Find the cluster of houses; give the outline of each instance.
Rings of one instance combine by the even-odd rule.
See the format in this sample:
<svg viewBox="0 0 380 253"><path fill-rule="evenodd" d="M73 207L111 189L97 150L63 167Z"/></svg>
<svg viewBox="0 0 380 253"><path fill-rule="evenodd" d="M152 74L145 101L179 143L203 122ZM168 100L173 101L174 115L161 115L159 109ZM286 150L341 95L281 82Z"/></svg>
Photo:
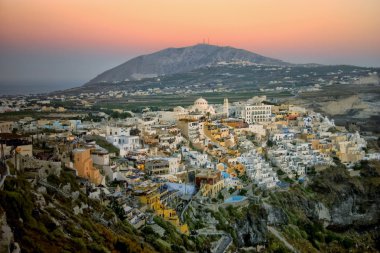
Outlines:
<svg viewBox="0 0 380 253"><path fill-rule="evenodd" d="M181 221L179 213L185 202L197 192L197 196L215 199L222 190L228 188L238 189L244 186L244 176L260 188L271 189L281 186L281 176L296 180L305 179L309 169L326 167L334 164L334 156L347 165L356 163L368 156L365 152L366 142L358 133L348 133L345 129L335 126L334 122L326 117L300 107L289 105L272 105L264 96L232 103L225 99L221 105L211 105L203 98L197 99L192 106L186 108L178 106L171 111L146 112L121 120L106 119L101 122L90 122L77 119L41 119L25 118L16 122L6 121L0 122L0 136L2 158L6 159L12 156L27 157L28 161L9 159L18 170L29 169L22 165L30 160L51 162L56 168L57 162L61 162L63 168L71 171L92 186L90 197L99 199L104 198L117 202L124 209L125 217L137 229L149 220L149 210L174 224L182 233L188 233L188 226ZM49 170L49 165L42 168Z"/></svg>

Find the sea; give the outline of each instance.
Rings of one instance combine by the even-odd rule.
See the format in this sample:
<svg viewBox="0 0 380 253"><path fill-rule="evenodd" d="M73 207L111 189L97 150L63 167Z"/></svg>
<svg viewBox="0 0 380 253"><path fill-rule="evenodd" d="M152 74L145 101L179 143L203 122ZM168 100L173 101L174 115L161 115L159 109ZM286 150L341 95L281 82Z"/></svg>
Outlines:
<svg viewBox="0 0 380 253"><path fill-rule="evenodd" d="M12 82L0 81L0 97L5 96L28 95L32 95L49 93L55 91L63 90L81 86L85 83L84 81L64 82L51 82L43 81L21 82Z"/></svg>

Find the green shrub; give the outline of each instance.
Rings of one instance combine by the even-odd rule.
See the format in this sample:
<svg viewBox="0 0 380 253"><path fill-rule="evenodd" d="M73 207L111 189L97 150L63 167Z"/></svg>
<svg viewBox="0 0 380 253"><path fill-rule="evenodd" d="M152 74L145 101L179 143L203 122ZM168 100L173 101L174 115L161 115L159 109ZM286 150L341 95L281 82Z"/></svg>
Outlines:
<svg viewBox="0 0 380 253"><path fill-rule="evenodd" d="M174 252L179 253L183 253L187 251L183 248L177 245L173 244L171 246L171 250Z"/></svg>
<svg viewBox="0 0 380 253"><path fill-rule="evenodd" d="M73 238L72 241L72 245L76 251L77 252L86 252L86 246L82 239L78 238Z"/></svg>
<svg viewBox="0 0 380 253"><path fill-rule="evenodd" d="M353 247L354 245L354 241L352 239L345 237L342 241L342 245L347 249L349 249Z"/></svg>
<svg viewBox="0 0 380 253"><path fill-rule="evenodd" d="M92 244L87 245L87 249L89 252L96 253L107 253L110 251L105 250L104 247L95 243L90 243Z"/></svg>
<svg viewBox="0 0 380 253"><path fill-rule="evenodd" d="M247 194L247 190L246 189L242 189L239 191L239 195L246 196Z"/></svg>

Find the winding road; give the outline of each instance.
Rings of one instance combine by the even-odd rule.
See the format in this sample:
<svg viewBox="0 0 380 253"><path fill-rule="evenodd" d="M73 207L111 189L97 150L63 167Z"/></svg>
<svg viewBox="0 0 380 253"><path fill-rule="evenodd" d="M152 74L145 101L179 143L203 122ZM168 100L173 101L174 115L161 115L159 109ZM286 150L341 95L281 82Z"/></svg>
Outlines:
<svg viewBox="0 0 380 253"><path fill-rule="evenodd" d="M273 227L269 226L267 226L268 230L277 238L291 251L295 253L298 253L298 251L283 237L280 232Z"/></svg>

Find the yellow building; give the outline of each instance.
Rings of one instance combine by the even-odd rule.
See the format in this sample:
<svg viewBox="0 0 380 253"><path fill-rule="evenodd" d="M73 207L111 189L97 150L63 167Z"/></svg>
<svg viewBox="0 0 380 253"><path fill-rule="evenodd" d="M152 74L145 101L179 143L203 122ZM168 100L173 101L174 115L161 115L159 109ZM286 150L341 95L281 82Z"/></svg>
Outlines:
<svg viewBox="0 0 380 253"><path fill-rule="evenodd" d="M86 149L80 148L82 149L77 149L73 150L74 167L77 171L79 177L82 177L87 179L91 182L97 185L104 183L104 176L102 175L101 174L99 170L93 166L93 162L91 158L90 149Z"/></svg>
<svg viewBox="0 0 380 253"><path fill-rule="evenodd" d="M220 180L214 184L203 184L201 188L200 189L201 194L203 197L216 198L218 193L224 188L224 180Z"/></svg>
<svg viewBox="0 0 380 253"><path fill-rule="evenodd" d="M152 192L144 195L139 196L139 199L142 204L146 204L147 205L153 209L154 209L153 207L155 203L160 201L160 195L157 190Z"/></svg>
<svg viewBox="0 0 380 253"><path fill-rule="evenodd" d="M229 128L222 125L219 126L212 123L206 123L204 130L204 134L213 141L215 142L217 141L221 141L221 139L228 138L229 136Z"/></svg>
<svg viewBox="0 0 380 253"><path fill-rule="evenodd" d="M167 221L171 222L180 232L185 234L189 234L189 229L187 224L181 224L180 220L175 210L171 208L168 207L161 202L161 196L163 196L166 192L159 193L161 192L159 192L157 187L139 196L138 197L141 203L146 205L155 212L156 215L161 217Z"/></svg>
<svg viewBox="0 0 380 253"><path fill-rule="evenodd" d="M196 186L200 189L202 196L206 197L215 198L219 192L220 191L224 188L224 181L221 176L221 171L217 170L218 171L213 171L209 170L207 171L203 171L199 173L195 176L195 182Z"/></svg>
<svg viewBox="0 0 380 253"><path fill-rule="evenodd" d="M337 155L341 161L341 162L345 163L346 162L357 162L363 159L365 155L365 151L364 151L360 149L354 144L353 143L348 141L344 141L339 143L339 152L337 152Z"/></svg>
<svg viewBox="0 0 380 253"><path fill-rule="evenodd" d="M311 141L312 147L314 150L318 150L322 153L331 153L332 151L332 144L330 143L321 143L320 140L316 139Z"/></svg>
<svg viewBox="0 0 380 253"><path fill-rule="evenodd" d="M231 176L232 177L237 177L245 174L245 169L244 165L243 165L239 163L235 164L230 164L229 162L228 166L227 171Z"/></svg>

